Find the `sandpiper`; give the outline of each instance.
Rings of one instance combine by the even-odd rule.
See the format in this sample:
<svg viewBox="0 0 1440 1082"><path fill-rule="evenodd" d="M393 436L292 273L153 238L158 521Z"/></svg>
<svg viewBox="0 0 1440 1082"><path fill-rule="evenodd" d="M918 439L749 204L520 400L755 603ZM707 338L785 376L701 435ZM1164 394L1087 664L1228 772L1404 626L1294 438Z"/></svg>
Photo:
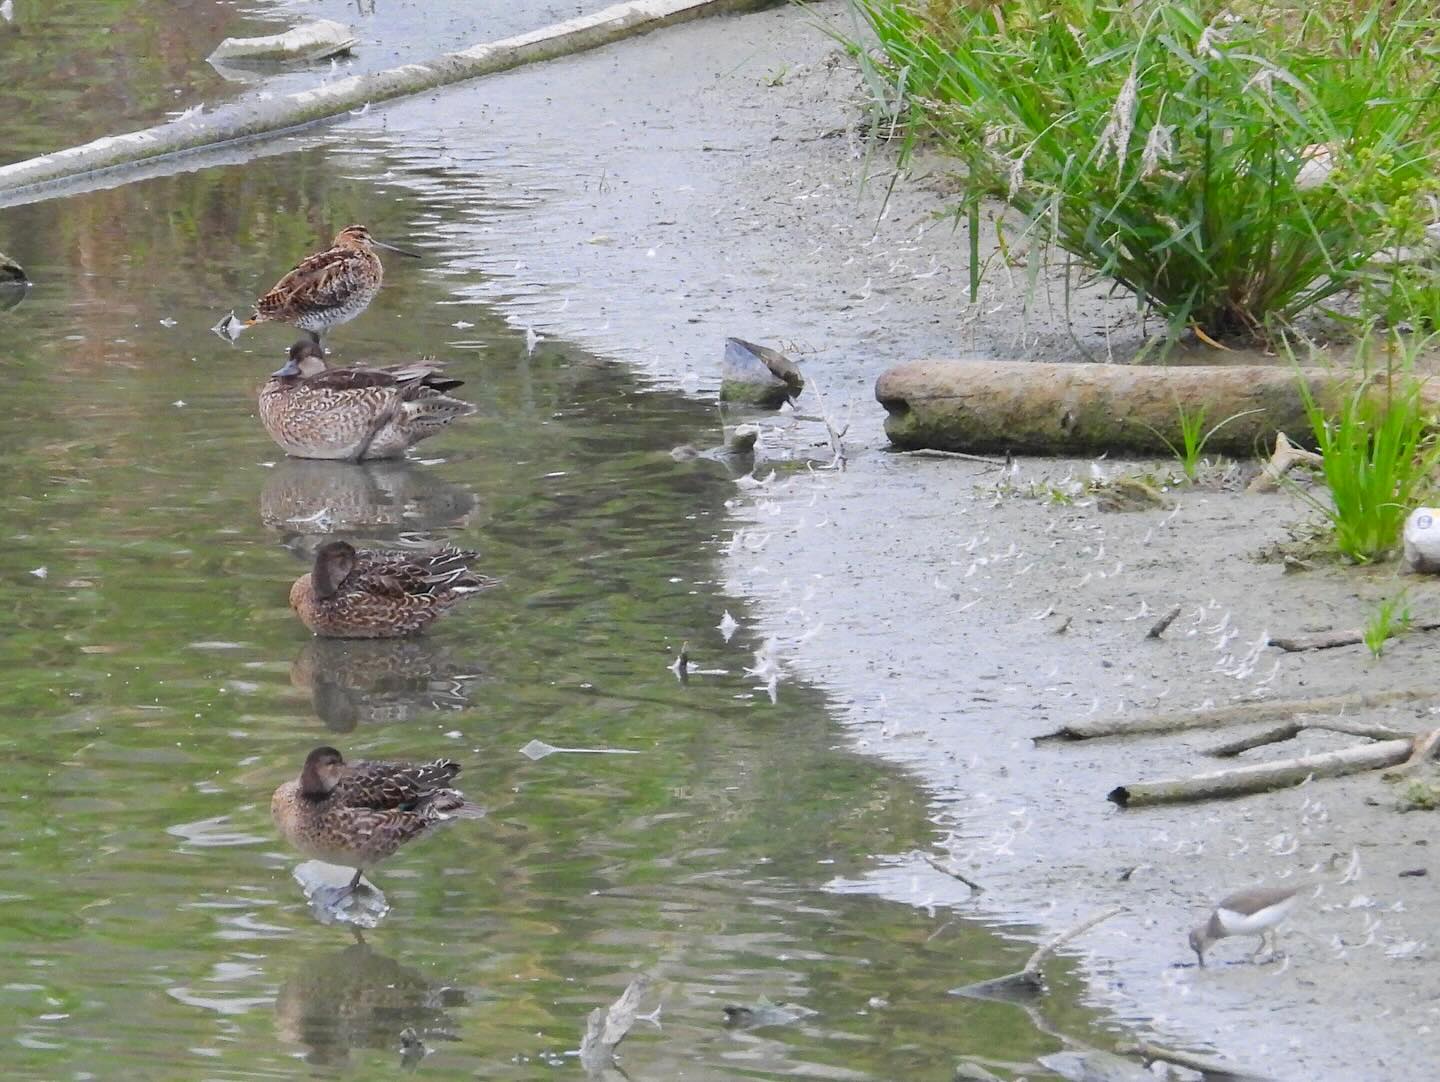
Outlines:
<svg viewBox="0 0 1440 1082"><path fill-rule="evenodd" d="M1230 936L1259 935L1260 943L1252 957L1258 956L1265 946L1268 934L1272 953L1275 949L1275 929L1293 910L1306 886L1302 883L1288 886L1263 886L1250 888L1230 894L1218 903L1206 922L1193 929L1189 935L1189 944L1196 954L1201 966L1205 965L1205 951L1217 940Z"/></svg>
<svg viewBox="0 0 1440 1082"><path fill-rule="evenodd" d="M462 597L497 586L499 581L471 571L469 565L478 554L446 545L425 553L358 549L343 541L330 541L317 548L313 569L295 581L289 595L290 604L306 627L317 635L339 638L387 638L419 633Z"/></svg>
<svg viewBox="0 0 1440 1082"><path fill-rule="evenodd" d="M378 247L417 259L418 254L375 240L364 225L351 225L339 232L328 249L308 256L284 276L256 302L252 316L242 324L248 326L263 322L275 322L293 325L318 342L322 331L355 318L365 310L377 294L383 281L383 267L373 248Z"/></svg>
<svg viewBox="0 0 1440 1082"><path fill-rule="evenodd" d="M365 868L371 868L393 855L401 846L452 818L482 818L485 809L468 801L463 793L447 785L461 770L454 760L442 759L423 764L377 761L346 763L338 749L324 745L309 752L298 778L280 785L272 795L272 817L281 835L296 849L309 858L356 869L346 890L352 891L359 885Z"/></svg>

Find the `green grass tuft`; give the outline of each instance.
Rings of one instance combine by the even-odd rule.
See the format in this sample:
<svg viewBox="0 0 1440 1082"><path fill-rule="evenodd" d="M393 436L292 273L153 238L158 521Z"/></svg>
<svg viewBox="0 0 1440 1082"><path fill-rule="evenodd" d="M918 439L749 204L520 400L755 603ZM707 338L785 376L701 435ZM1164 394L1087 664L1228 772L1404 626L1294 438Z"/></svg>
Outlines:
<svg viewBox="0 0 1440 1082"><path fill-rule="evenodd" d="M1440 81L1434 77L1440 13L1422 0L1296 0L1225 7L1213 3L1013 0L1005 4L933 0L851 0L878 40L878 53L851 42L873 85L884 84L887 114L965 163L969 189L961 198L974 224L978 195L999 196L1021 213L1032 250L1056 245L1087 268L1133 290L1140 305L1160 311L1175 335L1192 324L1211 335L1265 334L1354 284L1363 267L1430 220L1417 217L1437 189L1433 151L1440 128Z"/></svg>

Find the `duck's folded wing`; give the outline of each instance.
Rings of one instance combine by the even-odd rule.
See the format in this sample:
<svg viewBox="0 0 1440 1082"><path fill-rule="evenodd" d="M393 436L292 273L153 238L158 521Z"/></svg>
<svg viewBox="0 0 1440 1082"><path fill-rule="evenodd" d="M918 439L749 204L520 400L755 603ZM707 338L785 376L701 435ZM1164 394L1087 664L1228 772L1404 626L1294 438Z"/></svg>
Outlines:
<svg viewBox="0 0 1440 1082"><path fill-rule="evenodd" d="M438 790L443 789L460 771L460 765L453 760L442 759L424 764L367 761L350 764L336 788L336 792L346 805L380 810L395 809L414 809Z"/></svg>
<svg viewBox="0 0 1440 1082"><path fill-rule="evenodd" d="M383 370L358 366L344 368L331 368L307 378L306 385L313 388L320 388L336 392L355 391L374 388L385 389L396 388L396 381L391 374Z"/></svg>
<svg viewBox="0 0 1440 1082"><path fill-rule="evenodd" d="M462 386L465 381L445 375L442 365L432 362L416 362L411 364L390 366L383 371L406 390L406 398L413 398L428 391L444 392Z"/></svg>

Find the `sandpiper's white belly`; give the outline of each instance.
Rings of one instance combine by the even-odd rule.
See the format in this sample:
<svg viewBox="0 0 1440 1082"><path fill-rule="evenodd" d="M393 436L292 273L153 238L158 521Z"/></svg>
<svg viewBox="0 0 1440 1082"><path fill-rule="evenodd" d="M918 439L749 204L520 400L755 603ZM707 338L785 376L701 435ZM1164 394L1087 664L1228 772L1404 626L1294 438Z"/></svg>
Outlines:
<svg viewBox="0 0 1440 1082"><path fill-rule="evenodd" d="M1250 914L1246 914L1221 907L1215 911L1224 932L1228 935L1258 935L1277 925L1287 917L1298 901L1299 895L1292 895L1284 900Z"/></svg>

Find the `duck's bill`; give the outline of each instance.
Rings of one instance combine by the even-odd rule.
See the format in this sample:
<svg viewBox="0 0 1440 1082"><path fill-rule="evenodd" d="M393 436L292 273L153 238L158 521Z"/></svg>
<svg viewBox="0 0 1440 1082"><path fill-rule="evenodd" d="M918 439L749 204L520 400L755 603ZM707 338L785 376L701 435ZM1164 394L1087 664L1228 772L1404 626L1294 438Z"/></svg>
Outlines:
<svg viewBox="0 0 1440 1082"><path fill-rule="evenodd" d="M370 242L380 248L405 256L418 259L422 256L418 253L377 240L372 237Z"/></svg>

